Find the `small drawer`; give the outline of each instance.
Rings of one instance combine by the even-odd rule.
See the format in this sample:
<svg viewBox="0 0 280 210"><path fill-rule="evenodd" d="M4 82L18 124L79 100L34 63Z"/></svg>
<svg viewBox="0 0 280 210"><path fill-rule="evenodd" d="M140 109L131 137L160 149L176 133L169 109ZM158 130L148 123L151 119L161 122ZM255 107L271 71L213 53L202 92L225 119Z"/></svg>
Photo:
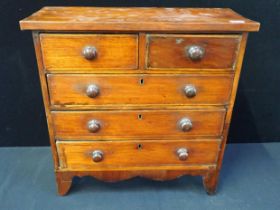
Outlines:
<svg viewBox="0 0 280 210"><path fill-rule="evenodd" d="M57 139L72 140L107 140L130 139L140 138L143 139L149 139L153 138L160 139L167 139L171 137L185 138L195 136L220 136L223 127L225 112L225 108L212 108L214 109L196 110L157 110L109 111L53 111L52 114L55 135Z"/></svg>
<svg viewBox="0 0 280 210"><path fill-rule="evenodd" d="M106 70L111 69L136 69L138 66L138 35L126 35L86 34L41 34L40 36L43 59L45 69L49 71L65 71L69 70L74 71L93 71L96 69Z"/></svg>
<svg viewBox="0 0 280 210"><path fill-rule="evenodd" d="M132 106L149 104L150 105L176 105L219 104L219 105L228 103L231 91L233 75L214 75L210 76L200 75L128 75L95 75L89 74L83 75L55 74L51 74L47 76L51 105L55 108L72 108L77 107L85 109L91 106L105 107L108 106L132 105Z"/></svg>
<svg viewBox="0 0 280 210"><path fill-rule="evenodd" d="M197 70L206 69L217 69L232 70L235 64L241 38L241 35L148 35L147 38L148 45L147 62L147 68L154 69L199 69Z"/></svg>
<svg viewBox="0 0 280 210"><path fill-rule="evenodd" d="M177 166L205 164L215 164L216 162L219 149L220 141L219 139L214 139L210 140L194 140L186 141L180 140L158 141L154 140L140 141L115 141L93 142L85 141L77 142L57 141L56 145L58 153L60 165L60 169L75 170L104 170L121 169L125 170L126 167L138 167L161 166L168 166L170 167Z"/></svg>

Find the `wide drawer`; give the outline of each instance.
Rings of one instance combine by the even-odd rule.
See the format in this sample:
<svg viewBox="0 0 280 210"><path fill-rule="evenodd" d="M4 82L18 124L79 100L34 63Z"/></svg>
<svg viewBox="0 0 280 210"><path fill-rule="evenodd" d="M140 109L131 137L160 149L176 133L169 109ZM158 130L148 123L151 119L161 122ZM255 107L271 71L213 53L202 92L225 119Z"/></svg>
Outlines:
<svg viewBox="0 0 280 210"><path fill-rule="evenodd" d="M65 71L69 70L74 71L90 70L93 71L96 69L136 69L138 66L138 35L123 35L89 34L41 34L40 36L44 67L49 71Z"/></svg>
<svg viewBox="0 0 280 210"><path fill-rule="evenodd" d="M221 108L217 109L195 110L158 110L120 111L52 111L53 123L56 139L73 140L85 140L128 139L152 139L150 138L164 139L172 137L185 138L193 136L219 136L223 128L225 109Z"/></svg>
<svg viewBox="0 0 280 210"><path fill-rule="evenodd" d="M147 35L148 48L147 51L147 68L164 69L178 69L176 68L185 69L218 69L233 70L238 52L241 35Z"/></svg>
<svg viewBox="0 0 280 210"><path fill-rule="evenodd" d="M48 74L48 83L51 105L64 108L77 106L85 108L84 106L99 106L138 105L150 104L154 105L158 104L163 105L173 105L220 104L226 104L229 99L231 90L233 75L216 76L186 75L113 75L85 75Z"/></svg>
<svg viewBox="0 0 280 210"><path fill-rule="evenodd" d="M211 140L196 140L186 141L180 140L158 141L154 140L140 141L97 141L93 142L85 141L78 142L60 141L56 143L60 164L60 169L75 170L80 170L117 169L121 169L125 170L126 167L170 166L206 164L215 164L219 150L220 140L218 139L213 139Z"/></svg>

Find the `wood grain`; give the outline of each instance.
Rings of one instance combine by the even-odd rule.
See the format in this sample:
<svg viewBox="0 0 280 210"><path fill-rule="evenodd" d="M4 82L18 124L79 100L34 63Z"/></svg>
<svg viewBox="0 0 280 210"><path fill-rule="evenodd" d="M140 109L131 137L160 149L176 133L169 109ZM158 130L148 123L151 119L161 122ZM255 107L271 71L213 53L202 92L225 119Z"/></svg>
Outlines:
<svg viewBox="0 0 280 210"><path fill-rule="evenodd" d="M158 31L195 32L225 32L248 31L259 31L259 23L250 20L241 16L230 9L226 8L158 8L154 7L144 8L121 8L99 7L44 7L39 11L30 16L25 19L20 21L21 30L52 30L69 31L73 30L78 31Z"/></svg>
<svg viewBox="0 0 280 210"><path fill-rule="evenodd" d="M204 140L186 141L175 140L163 141L150 140L144 141L139 141L112 141L108 142L106 141L102 142L98 141L94 142L89 142L83 141L79 142L59 141L56 143L60 160L60 169L75 170L112 170L112 168L142 167L166 165L172 167L172 165L205 164L214 164L216 160L220 142L219 140L203 141ZM179 160L178 156L175 152L180 148L187 148L189 153L187 160L183 161ZM92 159L92 152L96 150L101 150L104 154L104 159L100 162L94 162ZM142 145L141 149L137 148L140 143Z"/></svg>
<svg viewBox="0 0 280 210"><path fill-rule="evenodd" d="M216 193L217 183L217 179L218 175L217 172L217 168L215 167L210 167L206 175L203 176L203 184L206 191L209 195L212 195Z"/></svg>
<svg viewBox="0 0 280 210"><path fill-rule="evenodd" d="M221 145L221 149L218 156L217 166L215 170L210 172L209 176L206 180L206 184L208 183L209 188L210 192L215 192L218 184L218 181L224 155L227 142L231 119L236 96L241 72L243 60L247 42L248 34L249 33L243 33L240 49L240 53L239 53L235 70L236 71L234 79L232 92L229 105L224 124L225 127L224 127L222 135L223 140Z"/></svg>
<svg viewBox="0 0 280 210"><path fill-rule="evenodd" d="M40 36L45 69L49 71L55 70L64 71L72 69L87 70L94 71L94 69L103 69L104 71L107 69L134 69L138 68L138 35L123 35L118 34L114 35L102 34L44 34L43 32ZM92 60L88 60L83 57L82 53L84 46L94 46L97 51L97 57Z"/></svg>
<svg viewBox="0 0 280 210"><path fill-rule="evenodd" d="M147 68L156 69L164 69L162 68L171 69L177 68L186 69L197 68L198 70L205 69L219 69L232 70L234 66L239 47L241 36L237 35L166 35L162 34L160 35L147 35L148 48L147 51ZM186 54L186 48L195 45L205 48L205 56L201 60L195 61L191 60Z"/></svg>
<svg viewBox="0 0 280 210"><path fill-rule="evenodd" d="M54 107L63 107L67 109L67 107L82 109L88 106L99 106L103 107L110 106L115 106L144 105L151 104L155 105L159 104L164 105L191 105L204 104L209 105L218 104L220 105L227 104L230 96L233 75L146 75L103 75L81 74L49 74L47 77L51 104ZM99 88L99 95L94 98L90 98L86 94L87 87L91 84L96 84ZM197 93L195 97L189 98L185 95L184 88L187 85L193 85L196 89Z"/></svg>
<svg viewBox="0 0 280 210"><path fill-rule="evenodd" d="M219 108L220 109L198 110L153 110L149 111L145 110L133 111L71 111L67 112L59 111L53 111L52 115L54 122L55 135L57 139L72 140L106 140L139 139L147 139L152 138L163 139L175 137L180 138L186 138L194 136L218 136L222 133L225 111L225 109ZM192 121L193 127L189 132L184 132L179 128L178 124L181 119L187 117ZM87 123L92 119L99 121L101 128L98 132L94 133L88 132Z"/></svg>
<svg viewBox="0 0 280 210"><path fill-rule="evenodd" d="M33 40L34 46L37 62L39 76L44 106L45 110L45 114L47 122L49 138L52 151L52 155L54 163L54 168L57 169L58 165L58 157L56 149L55 142L54 134L52 117L50 113L50 104L48 90L47 86L47 82L44 71L43 62L41 51L40 39L39 34L38 32L34 32L32 33L33 37Z"/></svg>
<svg viewBox="0 0 280 210"><path fill-rule="evenodd" d="M229 9L173 8L105 8L83 7L45 7L36 13L20 22L21 30L34 30L33 36L50 138L54 161L58 191L59 195L65 195L71 186L73 176L92 176L103 181L119 181L137 176L160 180L168 180L184 175L202 175L205 190L212 195L216 190L221 167L244 54L249 31L259 31L259 23L246 19ZM185 49L190 45L197 45L205 48L205 55L200 61L191 61L185 54ZM97 48L97 57L93 60L86 60L82 55L83 46L91 45ZM88 98L85 94L86 87L93 83L100 87L100 94L95 98ZM183 94L182 89L188 82L197 87L197 95L190 99ZM192 121L193 127L189 132L184 132L180 129L178 121L187 117ZM88 120L96 119L102 128L96 133L89 132L87 126ZM93 150L102 150L105 154L102 162L96 163L92 161L91 155ZM181 147L188 148L189 156L186 161L179 161L176 151Z"/></svg>
<svg viewBox="0 0 280 210"><path fill-rule="evenodd" d="M136 177L141 177L150 179L158 181L162 181L175 179L185 175L199 176L205 176L211 168L215 168L214 165L203 164L205 165L178 165L170 167L170 166L145 167L145 169L138 167L134 167L129 169L121 168L115 170L87 171L83 170L78 171L68 170L57 170L56 172L58 192L59 195L66 195L70 189L73 177L79 177L90 176L103 181L109 182L113 182L125 180L130 179Z"/></svg>
<svg viewBox="0 0 280 210"><path fill-rule="evenodd" d="M68 193L69 190L71 186L72 182L72 177L73 179L72 175L70 178L70 176L66 176L62 173L57 172L55 173L56 175L56 181L58 194L62 196Z"/></svg>

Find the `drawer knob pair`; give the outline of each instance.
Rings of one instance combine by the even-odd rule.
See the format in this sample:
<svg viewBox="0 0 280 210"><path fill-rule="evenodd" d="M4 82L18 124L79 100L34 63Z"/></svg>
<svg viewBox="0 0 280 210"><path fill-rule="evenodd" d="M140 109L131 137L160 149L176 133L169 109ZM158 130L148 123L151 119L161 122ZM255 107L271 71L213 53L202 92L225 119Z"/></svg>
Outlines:
<svg viewBox="0 0 280 210"><path fill-rule="evenodd" d="M99 162L103 160L104 153L100 150L96 150L92 152L92 158L94 162Z"/></svg>
<svg viewBox="0 0 280 210"><path fill-rule="evenodd" d="M188 56L191 60L196 61L200 60L204 57L205 53L205 49L203 47L196 45L192 45L187 47L186 47L185 51L187 58Z"/></svg>
<svg viewBox="0 0 280 210"><path fill-rule="evenodd" d="M179 160L184 161L188 158L189 155L188 152L187 148L179 148L177 151L177 155L179 159Z"/></svg>
<svg viewBox="0 0 280 210"><path fill-rule="evenodd" d="M99 95L100 90L98 86L94 84L90 84L90 86L89 84L86 90L86 95L91 98L94 98Z"/></svg>
<svg viewBox="0 0 280 210"><path fill-rule="evenodd" d="M193 126L191 120L188 118L184 118L180 120L179 125L180 129L184 132L187 132L191 130ZM90 120L89 122L88 120L88 124L87 126L89 131L93 133L98 132L100 130L101 126L99 121L95 120Z"/></svg>
<svg viewBox="0 0 280 210"><path fill-rule="evenodd" d="M90 60L92 60L97 57L97 49L93 46L85 46L82 51L82 55L83 55L85 59Z"/></svg>
<svg viewBox="0 0 280 210"><path fill-rule="evenodd" d="M98 96L100 92L100 90L98 86L94 84L90 84L90 86L89 84L86 90L86 95L91 98L94 98ZM195 87L196 86L190 85L186 85L184 88L185 95L189 98L192 98L196 96L197 91Z"/></svg>
<svg viewBox="0 0 280 210"><path fill-rule="evenodd" d="M92 158L94 162L101 162L103 160L104 154L101 150L96 150L92 152ZM179 159L179 160L184 161L188 158L189 154L188 155L188 150L185 148L179 148L177 151L177 155Z"/></svg>

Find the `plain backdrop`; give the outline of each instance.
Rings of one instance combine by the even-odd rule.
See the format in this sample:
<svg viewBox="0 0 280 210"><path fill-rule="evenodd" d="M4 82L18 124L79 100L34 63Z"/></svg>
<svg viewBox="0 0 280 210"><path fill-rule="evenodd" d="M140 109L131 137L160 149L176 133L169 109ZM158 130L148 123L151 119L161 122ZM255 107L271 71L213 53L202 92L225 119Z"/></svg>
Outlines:
<svg viewBox="0 0 280 210"><path fill-rule="evenodd" d="M0 120L0 146L30 146L49 145L48 134L36 64L32 40L30 31L20 31L18 21L33 13L44 6L130 6L185 7L229 7L248 18L261 22L261 32L250 34L246 52L234 110L232 119L232 123L229 135L229 142L267 142L280 140L280 110L279 106L280 98L280 30L280 0L274 0L210 0L206 1L198 0L189 1L169 0L128 0L124 1L118 0L107 1L103 0L64 1L12 0L0 0L0 7Z"/></svg>

